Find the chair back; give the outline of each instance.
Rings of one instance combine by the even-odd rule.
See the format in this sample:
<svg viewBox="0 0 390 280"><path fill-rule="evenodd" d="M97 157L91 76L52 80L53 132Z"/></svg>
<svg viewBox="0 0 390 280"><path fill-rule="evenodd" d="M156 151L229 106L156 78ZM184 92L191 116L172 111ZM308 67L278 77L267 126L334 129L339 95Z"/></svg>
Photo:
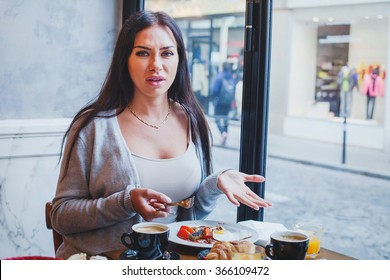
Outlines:
<svg viewBox="0 0 390 280"><path fill-rule="evenodd" d="M51 229L53 234L54 250L54 252L56 252L59 246L63 243L63 239L62 235L52 228L51 217L50 212L51 214L52 204L51 202L46 202L45 209L45 213L46 225L47 229Z"/></svg>

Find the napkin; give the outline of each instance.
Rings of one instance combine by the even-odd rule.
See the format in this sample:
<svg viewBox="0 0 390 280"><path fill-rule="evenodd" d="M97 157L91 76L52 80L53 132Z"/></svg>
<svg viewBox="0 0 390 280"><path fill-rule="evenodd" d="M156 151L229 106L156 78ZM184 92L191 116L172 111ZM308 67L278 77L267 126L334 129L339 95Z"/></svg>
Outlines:
<svg viewBox="0 0 390 280"><path fill-rule="evenodd" d="M248 220L244 221L238 222L238 224L254 229L258 234L258 241L261 243L268 243L270 239L270 235L275 232L280 231L284 231L288 230L283 224L277 223L264 222L260 221L251 220Z"/></svg>

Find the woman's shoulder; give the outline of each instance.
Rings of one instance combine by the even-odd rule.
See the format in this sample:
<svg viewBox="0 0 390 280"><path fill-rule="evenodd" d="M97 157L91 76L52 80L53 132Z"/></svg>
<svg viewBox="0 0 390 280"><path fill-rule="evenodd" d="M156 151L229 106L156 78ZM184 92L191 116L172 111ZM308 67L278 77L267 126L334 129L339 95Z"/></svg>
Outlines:
<svg viewBox="0 0 390 280"><path fill-rule="evenodd" d="M113 122L114 118L116 118L117 115L116 110L106 110L108 111L103 111L98 113L95 117L92 118L90 122L86 127L92 127L96 130L98 128L105 128L112 127Z"/></svg>
<svg viewBox="0 0 390 280"><path fill-rule="evenodd" d="M111 110L102 111L97 114L97 117L100 118L109 118L114 117L118 114L117 113L116 109L109 109Z"/></svg>
<svg viewBox="0 0 390 280"><path fill-rule="evenodd" d="M95 134L97 130L98 131L103 128L104 129L108 127L112 126L112 122L114 117L116 117L116 111L114 108L113 110L109 110L100 112L95 116L85 123L86 119L90 118L91 116L86 112L79 116L74 122L72 126L71 131L73 131L78 130L79 126L83 126L80 131L80 135L88 135L92 133Z"/></svg>

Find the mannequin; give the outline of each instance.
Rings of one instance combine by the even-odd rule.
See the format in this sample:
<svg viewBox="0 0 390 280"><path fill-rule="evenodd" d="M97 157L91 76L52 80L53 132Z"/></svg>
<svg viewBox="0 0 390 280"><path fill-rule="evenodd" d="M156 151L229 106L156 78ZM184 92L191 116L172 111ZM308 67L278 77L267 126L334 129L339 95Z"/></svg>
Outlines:
<svg viewBox="0 0 390 280"><path fill-rule="evenodd" d="M371 74L366 74L363 79L362 93L367 96L366 119L368 120L372 120L373 118L375 106L375 100L377 96L384 96L384 82L382 78L379 74L379 68L375 68L372 72Z"/></svg>
<svg viewBox="0 0 390 280"><path fill-rule="evenodd" d="M347 63L341 69L338 75L339 90L340 101L340 105L339 116L342 117L349 117L350 115L352 103L352 91L354 84L352 69L351 70Z"/></svg>

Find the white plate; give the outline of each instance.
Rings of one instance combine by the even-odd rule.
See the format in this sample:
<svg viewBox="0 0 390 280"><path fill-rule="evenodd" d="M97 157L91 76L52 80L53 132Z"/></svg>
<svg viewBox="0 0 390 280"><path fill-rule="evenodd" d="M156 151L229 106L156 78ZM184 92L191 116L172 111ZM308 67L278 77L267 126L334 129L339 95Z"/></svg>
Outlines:
<svg viewBox="0 0 390 280"><path fill-rule="evenodd" d="M242 225L234 224L227 223L219 221L201 220L196 220L192 221L185 221L169 224L170 232L169 241L174 243L183 245L187 246L203 248L211 248L214 244L206 244L194 242L188 240L184 240L178 237L177 234L181 226L184 225L192 227L199 226L209 226L207 227L221 226L230 232L237 234L243 238L250 236L250 237L245 239L252 242L256 241L258 236L257 232L250 228Z"/></svg>

